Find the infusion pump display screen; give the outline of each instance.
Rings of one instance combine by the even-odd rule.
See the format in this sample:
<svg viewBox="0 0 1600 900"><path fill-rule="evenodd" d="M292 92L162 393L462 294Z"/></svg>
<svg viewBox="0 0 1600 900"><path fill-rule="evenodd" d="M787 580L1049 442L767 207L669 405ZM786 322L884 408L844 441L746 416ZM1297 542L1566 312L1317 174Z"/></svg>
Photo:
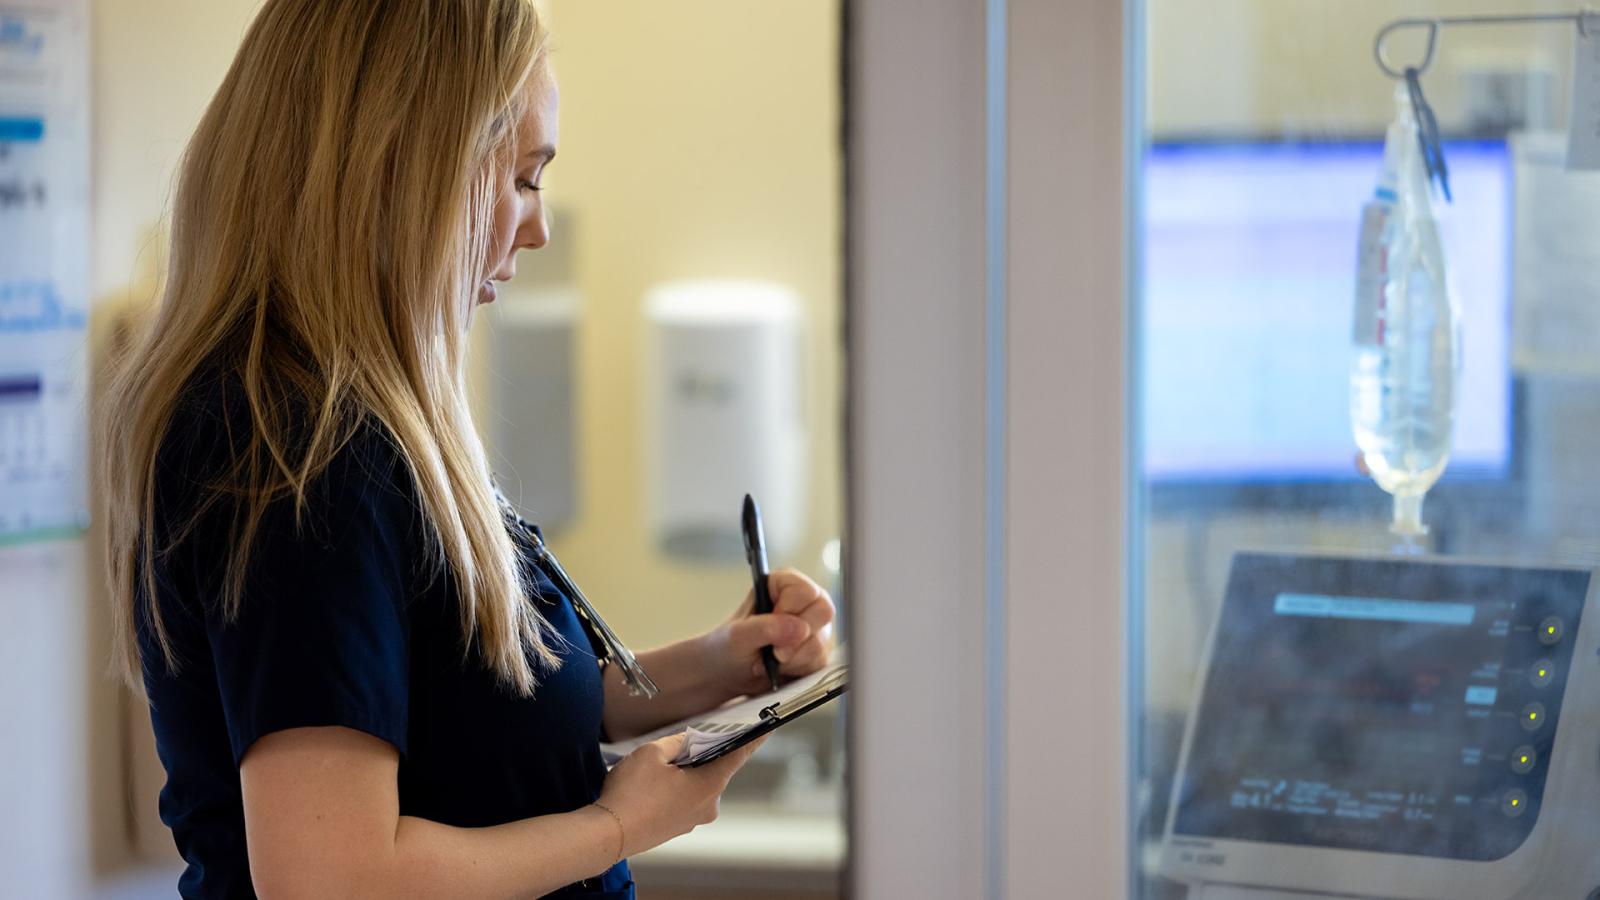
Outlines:
<svg viewBox="0 0 1600 900"><path fill-rule="evenodd" d="M1485 861L1505 857L1524 841L1538 818L1589 575L1584 571L1455 565L1442 563L1241 555L1235 561L1176 798L1175 834Z"/></svg>

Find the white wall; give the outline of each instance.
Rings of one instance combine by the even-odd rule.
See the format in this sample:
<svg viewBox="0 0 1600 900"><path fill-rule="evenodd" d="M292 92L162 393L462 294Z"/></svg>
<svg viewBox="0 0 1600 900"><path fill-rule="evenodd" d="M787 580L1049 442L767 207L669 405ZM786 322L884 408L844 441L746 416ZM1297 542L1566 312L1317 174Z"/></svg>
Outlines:
<svg viewBox="0 0 1600 900"><path fill-rule="evenodd" d="M93 685L86 632L87 610L83 540L67 540L34 545L0 548L0 615L6 623L0 635L0 713L0 877L8 895L23 897L70 897L83 895L92 866L92 845L89 826L89 710Z"/></svg>

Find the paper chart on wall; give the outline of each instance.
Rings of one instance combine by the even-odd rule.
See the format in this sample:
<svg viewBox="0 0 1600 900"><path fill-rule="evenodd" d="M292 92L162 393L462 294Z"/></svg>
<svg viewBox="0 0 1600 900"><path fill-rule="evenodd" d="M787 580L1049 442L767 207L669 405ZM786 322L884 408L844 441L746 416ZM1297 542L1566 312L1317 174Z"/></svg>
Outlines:
<svg viewBox="0 0 1600 900"><path fill-rule="evenodd" d="M86 413L89 220L87 8L83 0L35 0L24 5L0 1L0 543L78 531L87 524Z"/></svg>

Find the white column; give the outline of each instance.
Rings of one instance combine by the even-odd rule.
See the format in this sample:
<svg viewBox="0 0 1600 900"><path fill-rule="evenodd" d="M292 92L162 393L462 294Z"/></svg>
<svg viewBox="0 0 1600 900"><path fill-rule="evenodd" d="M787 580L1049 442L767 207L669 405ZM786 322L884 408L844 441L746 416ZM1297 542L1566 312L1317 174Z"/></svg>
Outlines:
<svg viewBox="0 0 1600 900"><path fill-rule="evenodd" d="M985 895L984 338L984 3L969 0L862 0L847 4L849 228L848 366L849 370L849 543L847 608L851 621L851 896L858 898L973 898Z"/></svg>
<svg viewBox="0 0 1600 900"><path fill-rule="evenodd" d="M1124 371L1124 4L1118 0L1009 0L1007 241L1006 626L1005 855L1006 897L1121 898L1127 890L1127 789L1130 766L1126 734L1124 600L1126 497L1123 438L1129 406Z"/></svg>

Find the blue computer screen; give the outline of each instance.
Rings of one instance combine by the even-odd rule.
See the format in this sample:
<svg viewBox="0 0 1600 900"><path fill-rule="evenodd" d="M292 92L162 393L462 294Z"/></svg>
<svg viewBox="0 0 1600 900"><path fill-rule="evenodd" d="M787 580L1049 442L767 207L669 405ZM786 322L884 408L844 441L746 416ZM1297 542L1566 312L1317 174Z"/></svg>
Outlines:
<svg viewBox="0 0 1600 900"><path fill-rule="evenodd" d="M1145 475L1153 481L1327 481L1359 479L1349 421L1348 381L1357 233L1361 208L1371 198L1381 161L1381 142L1324 144L1249 143L1156 145L1146 155L1144 174L1141 383ZM1476 141L1445 144L1454 202L1438 208L1450 282L1461 313L1462 356L1452 460L1446 478L1502 478L1508 469L1511 446L1511 391L1509 370L1511 162L1504 142Z"/></svg>

